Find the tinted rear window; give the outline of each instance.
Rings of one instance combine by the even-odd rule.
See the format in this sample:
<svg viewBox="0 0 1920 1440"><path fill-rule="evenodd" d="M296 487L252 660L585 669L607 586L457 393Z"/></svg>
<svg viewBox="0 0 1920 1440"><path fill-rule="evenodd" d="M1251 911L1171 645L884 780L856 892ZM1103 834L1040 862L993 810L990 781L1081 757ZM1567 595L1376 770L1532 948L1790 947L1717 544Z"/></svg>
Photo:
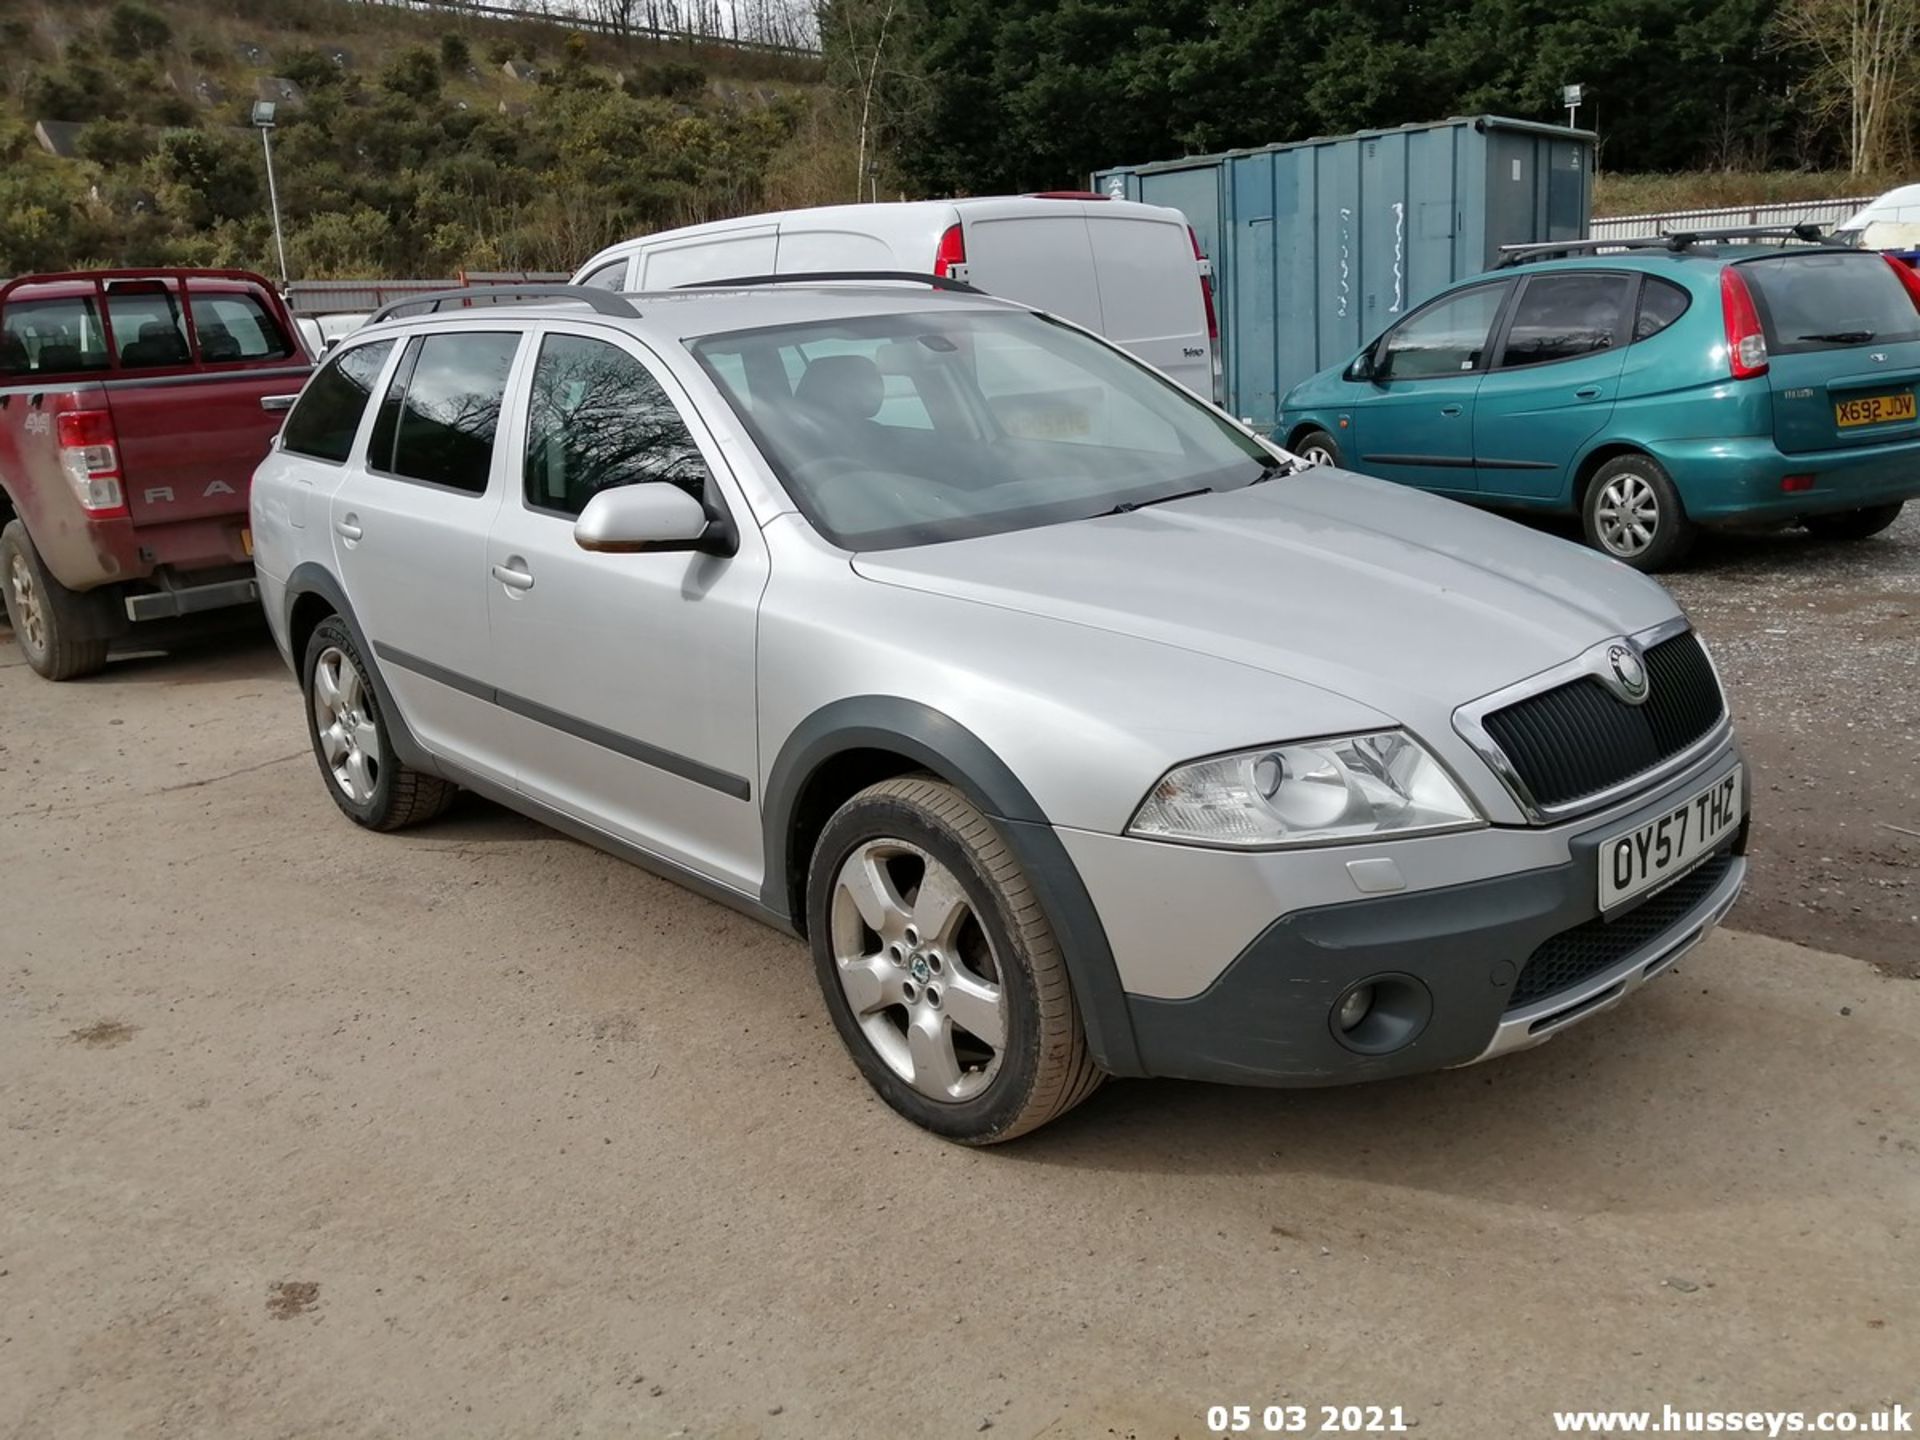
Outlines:
<svg viewBox="0 0 1920 1440"><path fill-rule="evenodd" d="M1765 329L1769 352L1777 355L1920 338L1920 313L1883 257L1874 253L1813 252L1772 257L1739 264L1738 271L1752 289Z"/></svg>
<svg viewBox="0 0 1920 1440"><path fill-rule="evenodd" d="M54 298L13 299L5 308L4 328L0 330L0 373L11 375L53 374L105 369L110 364L107 346L93 295Z"/></svg>
<svg viewBox="0 0 1920 1440"><path fill-rule="evenodd" d="M1613 348L1622 343L1627 329L1626 313L1633 294L1632 278L1623 274L1576 272L1529 277L1510 325L1500 364L1507 368L1562 360Z"/></svg>
<svg viewBox="0 0 1920 1440"><path fill-rule="evenodd" d="M336 463L348 460L368 399L394 343L389 339L349 349L325 365L311 380L283 426L282 449Z"/></svg>
<svg viewBox="0 0 1920 1440"><path fill-rule="evenodd" d="M461 332L415 338L394 378L375 425L368 461L369 468L477 495L487 490L494 441L509 372L520 338L517 332Z"/></svg>

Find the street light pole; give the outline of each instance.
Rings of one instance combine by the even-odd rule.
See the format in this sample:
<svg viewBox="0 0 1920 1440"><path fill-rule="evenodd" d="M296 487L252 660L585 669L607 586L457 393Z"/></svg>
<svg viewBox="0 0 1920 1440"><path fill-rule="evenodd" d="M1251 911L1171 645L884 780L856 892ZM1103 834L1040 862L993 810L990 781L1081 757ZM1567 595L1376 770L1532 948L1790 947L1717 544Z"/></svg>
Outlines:
<svg viewBox="0 0 1920 1440"><path fill-rule="evenodd" d="M252 115L254 125L261 130L277 252L283 292L290 284L271 148L271 132L275 127L276 105L265 101L254 104Z"/></svg>

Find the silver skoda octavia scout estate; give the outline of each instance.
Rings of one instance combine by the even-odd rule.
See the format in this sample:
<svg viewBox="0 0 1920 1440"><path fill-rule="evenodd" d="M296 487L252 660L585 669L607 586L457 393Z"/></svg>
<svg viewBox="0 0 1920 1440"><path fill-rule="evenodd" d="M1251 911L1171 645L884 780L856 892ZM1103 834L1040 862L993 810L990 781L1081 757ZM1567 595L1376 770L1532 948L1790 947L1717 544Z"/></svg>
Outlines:
<svg viewBox="0 0 1920 1440"><path fill-rule="evenodd" d="M947 282L865 276L628 295L559 287L375 321L344 342L305 388L252 487L252 519L263 604L299 680L323 785L348 818L377 831L430 819L464 786L807 938L836 1027L879 1095L918 1125L971 1144L1008 1139L1063 1114L1112 1073L1291 1086L1341 1083L1459 1065L1533 1044L1621 999L1700 939L1730 907L1744 879L1748 791L1713 664L1667 593L1623 564L1455 503L1291 459L1151 369L1077 327Z"/></svg>

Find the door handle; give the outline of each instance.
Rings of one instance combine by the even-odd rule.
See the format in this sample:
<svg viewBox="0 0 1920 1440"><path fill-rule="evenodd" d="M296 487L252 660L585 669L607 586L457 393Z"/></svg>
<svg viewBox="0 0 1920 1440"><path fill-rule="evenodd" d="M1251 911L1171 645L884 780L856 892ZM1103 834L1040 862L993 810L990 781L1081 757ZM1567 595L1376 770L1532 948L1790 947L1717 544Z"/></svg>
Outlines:
<svg viewBox="0 0 1920 1440"><path fill-rule="evenodd" d="M359 541L363 536L363 529L358 520L357 515L350 513L335 521L335 528L338 534L350 541Z"/></svg>
<svg viewBox="0 0 1920 1440"><path fill-rule="evenodd" d="M525 567L526 562L520 556L509 557L507 563L492 565L491 575L502 584L513 590L525 592L534 587L534 577Z"/></svg>
<svg viewBox="0 0 1920 1440"><path fill-rule="evenodd" d="M1591 400L1601 397L1602 391L1600 386L1589 386L1575 391L1575 398L1582 400Z"/></svg>
<svg viewBox="0 0 1920 1440"><path fill-rule="evenodd" d="M269 395L260 397L259 403L262 410L271 413L289 411L298 398L298 393L293 394Z"/></svg>
<svg viewBox="0 0 1920 1440"><path fill-rule="evenodd" d="M1450 404L1441 409L1440 414L1445 417L1454 417L1460 415L1463 410L1463 406L1459 404Z"/></svg>

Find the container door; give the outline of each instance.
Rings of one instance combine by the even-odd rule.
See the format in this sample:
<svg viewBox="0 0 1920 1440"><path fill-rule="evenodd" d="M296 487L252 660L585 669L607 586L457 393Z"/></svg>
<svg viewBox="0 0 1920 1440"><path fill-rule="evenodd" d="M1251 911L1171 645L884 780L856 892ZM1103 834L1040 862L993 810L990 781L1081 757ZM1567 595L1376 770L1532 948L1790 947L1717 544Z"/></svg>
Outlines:
<svg viewBox="0 0 1920 1440"><path fill-rule="evenodd" d="M1920 437L1915 397L1920 385L1920 311L1884 256L1873 253L1817 250L1747 261L1735 267L1753 295L1766 335L1776 443L1786 453L1852 448Z"/></svg>
<svg viewBox="0 0 1920 1440"><path fill-rule="evenodd" d="M1566 272L1526 277L1500 340L1495 366L1482 383L1475 401L1474 442L1478 488L1485 494L1547 500L1566 493L1572 459L1606 422L1617 398L1638 280L1626 273Z"/></svg>
<svg viewBox="0 0 1920 1440"><path fill-rule="evenodd" d="M1353 403L1350 447L1356 470L1428 489L1470 493L1476 486L1473 441L1474 403L1483 381L1491 340L1514 284L1509 280L1454 291L1426 305L1384 336L1370 351L1372 379Z"/></svg>

